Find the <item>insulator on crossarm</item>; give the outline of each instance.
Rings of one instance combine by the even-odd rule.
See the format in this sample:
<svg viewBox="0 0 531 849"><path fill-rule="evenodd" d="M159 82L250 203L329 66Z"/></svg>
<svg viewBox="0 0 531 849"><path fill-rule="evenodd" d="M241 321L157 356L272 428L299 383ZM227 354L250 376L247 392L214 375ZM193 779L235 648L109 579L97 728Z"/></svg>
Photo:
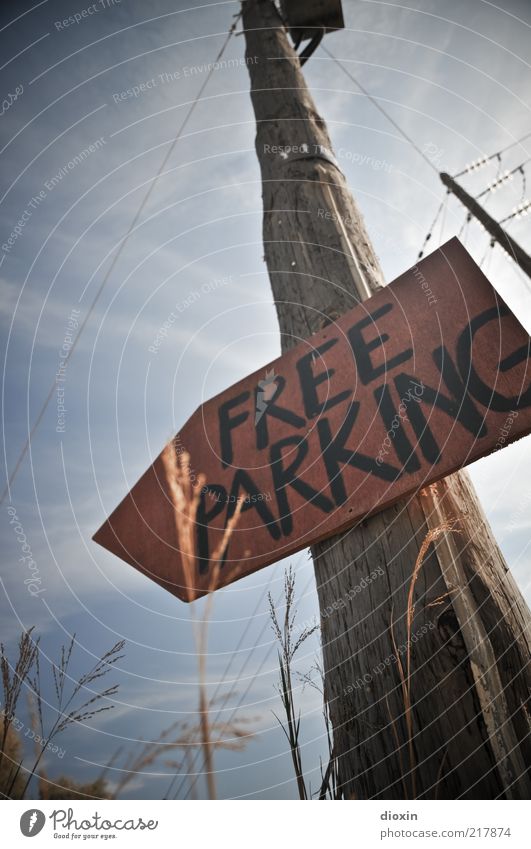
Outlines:
<svg viewBox="0 0 531 849"><path fill-rule="evenodd" d="M488 161L489 157L484 156L470 163L465 167L464 172L465 173L471 172L476 170L482 167Z"/></svg>
<svg viewBox="0 0 531 849"><path fill-rule="evenodd" d="M503 174L498 177L495 181L488 186L486 191L493 193L501 186L505 183L514 180L514 174L506 170Z"/></svg>
<svg viewBox="0 0 531 849"><path fill-rule="evenodd" d="M522 202L513 209L512 217L514 217L518 220L522 218L527 216L531 210L531 200L527 200Z"/></svg>

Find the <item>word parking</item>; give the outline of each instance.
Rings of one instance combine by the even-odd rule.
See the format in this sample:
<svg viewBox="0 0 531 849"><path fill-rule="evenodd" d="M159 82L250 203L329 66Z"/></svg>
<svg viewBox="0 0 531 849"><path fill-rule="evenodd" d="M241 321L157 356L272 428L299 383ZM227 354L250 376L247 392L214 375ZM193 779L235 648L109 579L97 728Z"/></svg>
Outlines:
<svg viewBox="0 0 531 849"><path fill-rule="evenodd" d="M241 500L241 513L214 580L217 588L343 530L494 450L509 412L517 412L507 443L531 432L531 366L529 337L456 238L389 285L274 361L201 406L175 438L189 453L191 466L206 477L200 491L195 536L196 567L191 588L182 568L174 511L160 455L96 534L94 539L184 600L204 594L212 585L210 558ZM438 301L434 309L419 294L415 273L420 267ZM256 415L258 394L266 376L275 375L265 399L260 398L260 416Z"/></svg>

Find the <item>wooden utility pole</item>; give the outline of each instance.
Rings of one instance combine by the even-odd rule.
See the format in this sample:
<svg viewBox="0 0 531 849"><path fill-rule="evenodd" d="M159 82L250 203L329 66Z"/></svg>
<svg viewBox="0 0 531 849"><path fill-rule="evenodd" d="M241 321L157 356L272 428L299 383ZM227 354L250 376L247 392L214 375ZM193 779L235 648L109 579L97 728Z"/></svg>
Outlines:
<svg viewBox="0 0 531 849"><path fill-rule="evenodd" d="M461 202L482 225L491 236L514 260L527 275L531 278L531 258L524 250L484 208L471 196L449 175L443 172L439 175L442 182Z"/></svg>
<svg viewBox="0 0 531 849"><path fill-rule="evenodd" d="M530 613L497 546L467 475L460 473L312 548L321 617L326 696L330 706L340 783L345 798L530 798L531 784L524 765L531 762L528 715L525 704L529 696ZM339 167L334 163L329 135L307 88L286 31L271 0L245 0L243 7L246 54L257 126L256 148L263 178L263 230L265 253L285 351L385 285L383 276L361 216ZM414 585L414 616L410 630L410 680L401 681L399 658L405 671L408 636L407 601L415 564L428 532L456 519L460 533L444 532L430 547ZM383 574L359 592L363 579L381 567Z"/></svg>

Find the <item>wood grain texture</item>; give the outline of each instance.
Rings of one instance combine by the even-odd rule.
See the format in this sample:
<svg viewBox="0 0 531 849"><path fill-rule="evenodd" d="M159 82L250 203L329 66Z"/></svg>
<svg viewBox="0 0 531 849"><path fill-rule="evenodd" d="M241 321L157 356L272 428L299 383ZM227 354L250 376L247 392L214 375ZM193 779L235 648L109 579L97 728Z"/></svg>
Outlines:
<svg viewBox="0 0 531 849"><path fill-rule="evenodd" d="M531 781L521 765L531 763L526 705L530 689L529 645L530 615L489 528L466 473L459 473L438 484L436 490L401 502L312 549L321 615L326 695L329 702L342 787L346 798L530 798ZM383 285L383 277L360 214L340 170L325 157L284 158L268 154L266 145L287 149L306 144L311 152L332 148L326 128L307 89L297 60L270 0L247 0L243 7L248 59L252 86L252 100L257 120L256 148L263 178L265 256L277 309L284 351L319 329ZM414 748L414 764L409 761L403 695L396 661L385 662L396 655L389 627L394 619L395 644L399 649L407 642L406 605L414 564L426 533L441 520L458 520L460 534L454 535L450 559L447 545L432 545L415 586L415 614L411 634L419 635L411 649L411 683ZM381 565L384 575L353 596L352 589ZM488 712L489 700L497 708L494 725ZM319 216L318 209L329 210L336 218Z"/></svg>

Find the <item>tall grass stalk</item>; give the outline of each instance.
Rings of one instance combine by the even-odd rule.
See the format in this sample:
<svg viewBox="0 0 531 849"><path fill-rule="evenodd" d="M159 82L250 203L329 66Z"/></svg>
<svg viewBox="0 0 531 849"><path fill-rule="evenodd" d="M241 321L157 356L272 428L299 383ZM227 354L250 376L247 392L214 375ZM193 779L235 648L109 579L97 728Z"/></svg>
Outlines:
<svg viewBox="0 0 531 849"><path fill-rule="evenodd" d="M333 740L333 730L328 701L326 695L324 670L321 662L318 658L308 672L298 675L304 686L308 685L320 693L323 702L322 713L327 736L328 750L328 762L324 774L321 766L321 785L318 793L320 801L328 798L335 800L342 799L342 792L340 788L337 759L335 747ZM312 672L316 672L319 683L312 677Z"/></svg>
<svg viewBox="0 0 531 849"><path fill-rule="evenodd" d="M193 636L197 661L199 697L199 712L204 768L209 799L216 799L215 772L213 758L214 746L212 742L206 681L206 665L208 646L208 628L214 596L213 592L217 587L220 568L231 537L238 522L243 506L243 499L238 499L234 513L228 522L221 540L213 552L209 564L209 576L208 594L202 618L198 618L196 609L194 588L197 571L196 541L196 521L201 491L206 482L205 476L201 473L193 483L188 452L176 450L174 442L170 441L164 449L162 458L169 490L174 510L175 525L179 542L179 548L188 598L190 604Z"/></svg>
<svg viewBox="0 0 531 849"><path fill-rule="evenodd" d="M295 578L292 566L286 570L284 582L285 611L281 626L272 597L268 592L269 607L272 627L280 647L278 654L280 681L279 691L286 718L286 724L274 714L282 729L288 741L300 800L309 799L302 767L302 760L299 742L300 736L300 709L297 715L294 701L292 681L292 664L293 658L300 646L318 629L318 625L306 627L302 630L297 639L294 639L296 614L294 607L295 595Z"/></svg>
<svg viewBox="0 0 531 849"><path fill-rule="evenodd" d="M4 695L3 724L0 753L0 765L4 757L9 730L13 722L23 684L29 690L31 722L34 731L38 732L40 738L31 767L23 767L23 755L17 765L8 775L2 794L9 799L17 785L22 787L16 798L24 798L32 779L36 775L44 755L56 737L73 724L86 723L97 715L114 707L108 703L117 692L117 684L96 693L90 687L104 677L117 662L124 656L120 654L125 642L120 640L96 662L94 666L76 680L70 676L69 667L75 642L75 634L68 646L62 646L58 663L52 663L53 684L57 703L53 709L55 718L48 727L44 716L41 674L39 640L33 641L32 629L22 634L19 644L19 655L11 676L11 666L3 646L0 647L0 662ZM68 692L67 681L73 681L72 691ZM82 692L88 690L91 695L83 700ZM21 782L22 775L27 777Z"/></svg>

